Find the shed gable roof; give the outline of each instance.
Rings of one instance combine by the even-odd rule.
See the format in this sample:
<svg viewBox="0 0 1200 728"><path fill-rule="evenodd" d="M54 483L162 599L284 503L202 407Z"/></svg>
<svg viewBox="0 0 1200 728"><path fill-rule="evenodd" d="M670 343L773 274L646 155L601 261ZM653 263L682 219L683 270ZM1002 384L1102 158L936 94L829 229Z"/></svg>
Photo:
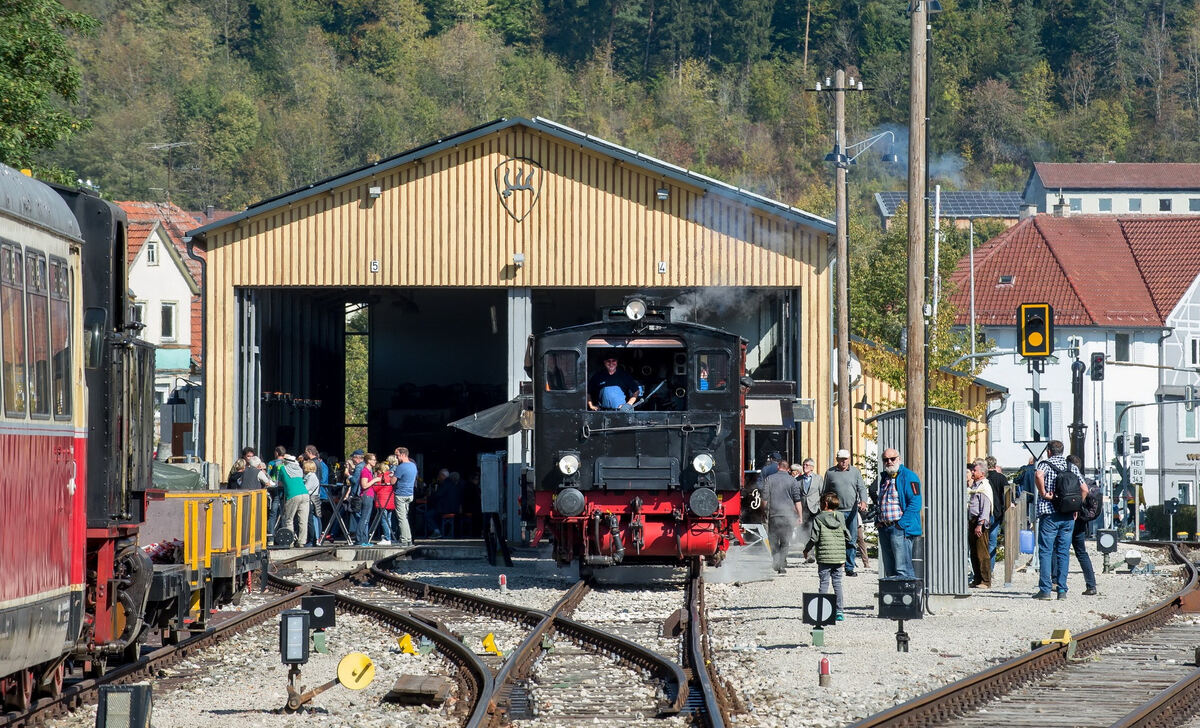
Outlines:
<svg viewBox="0 0 1200 728"><path fill-rule="evenodd" d="M406 151L372 164L363 166L255 203L238 213L191 230L187 234L197 237L259 215L281 206L292 204L313 196L378 175L391 169L518 125L537 131L564 142L581 146L606 155L659 176L724 197L793 222L797 222L827 233L833 233L835 228L833 221L748 190L726 183L558 123L539 117L532 119L513 117L497 120Z"/></svg>

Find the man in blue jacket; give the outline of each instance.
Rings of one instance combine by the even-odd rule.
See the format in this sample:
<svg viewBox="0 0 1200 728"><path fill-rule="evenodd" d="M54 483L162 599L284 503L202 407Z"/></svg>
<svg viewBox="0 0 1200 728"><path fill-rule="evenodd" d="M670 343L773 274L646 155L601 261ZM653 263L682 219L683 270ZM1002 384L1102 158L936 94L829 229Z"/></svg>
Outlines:
<svg viewBox="0 0 1200 728"><path fill-rule="evenodd" d="M878 486L878 506L877 527L881 568L881 577L915 577L912 556L914 539L922 535L921 526L921 513L922 503L919 480L916 474L901 463L898 451L889 447L882 453L882 466Z"/></svg>

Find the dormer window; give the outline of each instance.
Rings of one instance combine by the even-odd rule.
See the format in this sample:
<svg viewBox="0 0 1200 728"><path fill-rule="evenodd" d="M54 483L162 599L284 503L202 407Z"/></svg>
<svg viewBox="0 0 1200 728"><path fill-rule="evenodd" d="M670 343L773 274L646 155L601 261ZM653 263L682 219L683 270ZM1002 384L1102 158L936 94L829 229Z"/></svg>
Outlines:
<svg viewBox="0 0 1200 728"><path fill-rule="evenodd" d="M147 265L153 266L157 266L159 261L158 256L158 245L157 241L151 240L146 241L146 257Z"/></svg>
<svg viewBox="0 0 1200 728"><path fill-rule="evenodd" d="M1014 282L1014 275L1000 275L998 279L998 285L1012 285Z"/></svg>

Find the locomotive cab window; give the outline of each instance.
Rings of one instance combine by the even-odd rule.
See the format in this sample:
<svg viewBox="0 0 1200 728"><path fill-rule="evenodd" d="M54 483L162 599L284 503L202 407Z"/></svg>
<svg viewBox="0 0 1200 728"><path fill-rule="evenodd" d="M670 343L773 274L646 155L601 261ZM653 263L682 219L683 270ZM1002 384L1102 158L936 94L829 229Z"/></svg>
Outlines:
<svg viewBox="0 0 1200 728"><path fill-rule="evenodd" d="M697 355L695 390L700 392L717 391L725 391L728 387L730 358L728 352L704 352Z"/></svg>
<svg viewBox="0 0 1200 728"><path fill-rule="evenodd" d="M687 348L681 340L671 337L595 337L588 342L587 361L587 409L594 411L682 411L687 409L686 365L687 361Z"/></svg>
<svg viewBox="0 0 1200 728"><path fill-rule="evenodd" d="M554 350L546 353L544 357L544 387L546 391L575 391L579 385L579 375L578 370L579 352L572 350Z"/></svg>

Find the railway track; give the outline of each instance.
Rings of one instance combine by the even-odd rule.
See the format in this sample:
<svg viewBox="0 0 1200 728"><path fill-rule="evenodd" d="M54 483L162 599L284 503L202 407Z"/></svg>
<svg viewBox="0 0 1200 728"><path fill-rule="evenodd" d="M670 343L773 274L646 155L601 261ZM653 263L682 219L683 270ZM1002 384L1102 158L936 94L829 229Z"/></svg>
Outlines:
<svg viewBox="0 0 1200 728"><path fill-rule="evenodd" d="M504 722L532 718L528 680L539 659L566 660L563 666L578 671L606 667L609 673L614 662L623 670L635 672L634 680L640 684L648 680L656 685L657 700L644 707L651 715L672 715L683 711L686 694L686 675L677 662L641 644L588 624L573 620L569 616L592 587L586 582L575 583L548 611L523 607L399 576L386 570L383 563L347 578L352 594L369 581L372 587L384 589L392 595L388 599L393 608L405 608L458 637L452 628L455 624L471 624L465 615L478 615L487 620L517 625L524 635L518 640L508 631L509 642L520 642L503 661L493 658L490 663L496 671L493 694L487 698L485 716L466 725L500 725ZM598 688L614 693L611 697L619 703L624 694L615 683ZM485 628L476 625L472 631L474 638ZM552 646L551 639L574 646Z"/></svg>
<svg viewBox="0 0 1200 728"><path fill-rule="evenodd" d="M1182 588L1171 597L1143 611L1077 635L1073 646L1059 643L1048 645L859 721L852 728L915 728L923 726L1110 726L1122 728L1167 728L1184 724L1200 706L1200 614L1200 583L1197 568L1176 544L1162 544L1169 546L1174 560L1184 566Z"/></svg>
<svg viewBox="0 0 1200 728"><path fill-rule="evenodd" d="M84 680L66 687L56 699L42 699L27 713L0 715L0 726L28 726L63 715L96 700L100 686L149 680L173 665L299 605L301 598L310 594L333 594L337 599L337 612L365 615L390 627L430 641L440 657L449 663L458 692L453 712L466 727L504 725L530 718L530 678L535 666L547 667L550 656L567 660L577 671L589 669L587 661L636 673L634 681L656 685L647 717L678 716L682 722L703 726L724 726L728 711L725 696L709 673L703 609L703 590L699 567L693 567L684 596L686 613L679 653L686 667L652 647L569 617L592 588L582 580L570 587L552 607L544 610L523 607L398 576L385 568L398 554L311 584L294 581L296 561L320 557L323 552L311 552L274 563L262 587L275 595L247 612L229 616L204 632L146 654L141 659L94 680ZM479 655L463 641L465 631L477 636L482 629L494 629L503 622L516 628L522 635L506 659ZM607 683L592 689L621 704L621 690Z"/></svg>

